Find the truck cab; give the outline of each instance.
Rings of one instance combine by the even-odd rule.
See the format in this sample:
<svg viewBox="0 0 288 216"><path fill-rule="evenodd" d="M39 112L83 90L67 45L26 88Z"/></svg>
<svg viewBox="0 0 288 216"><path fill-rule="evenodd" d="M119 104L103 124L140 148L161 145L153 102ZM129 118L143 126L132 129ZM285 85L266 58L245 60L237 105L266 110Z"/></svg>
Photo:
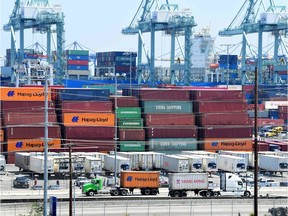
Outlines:
<svg viewBox="0 0 288 216"><path fill-rule="evenodd" d="M96 178L92 180L90 181L92 182L84 184L82 187L82 194L86 194L88 196L95 196L93 195L99 193L97 192L103 189L103 179L101 178Z"/></svg>

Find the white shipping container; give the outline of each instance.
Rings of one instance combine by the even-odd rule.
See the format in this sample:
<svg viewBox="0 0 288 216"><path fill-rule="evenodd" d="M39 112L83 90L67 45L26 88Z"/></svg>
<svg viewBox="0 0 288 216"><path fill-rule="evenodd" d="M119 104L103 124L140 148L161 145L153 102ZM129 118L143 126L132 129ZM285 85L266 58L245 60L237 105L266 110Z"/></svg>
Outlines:
<svg viewBox="0 0 288 216"><path fill-rule="evenodd" d="M69 157L67 156L55 156L53 157L54 159L54 172L57 173L69 173L70 169L69 171Z"/></svg>
<svg viewBox="0 0 288 216"><path fill-rule="evenodd" d="M30 159L30 171L40 174L43 174L44 172L44 156L31 156ZM47 159L47 167L48 173L54 173L54 158L50 156Z"/></svg>
<svg viewBox="0 0 288 216"><path fill-rule="evenodd" d="M172 172L189 172L189 161L187 158L175 155L163 155L163 160L162 169Z"/></svg>
<svg viewBox="0 0 288 216"><path fill-rule="evenodd" d="M197 155L204 155L213 157L217 158L218 154L216 153L210 152L208 151L196 150L194 151L182 151L182 154Z"/></svg>
<svg viewBox="0 0 288 216"><path fill-rule="evenodd" d="M226 155L218 155L217 159L218 169L230 172L232 173L245 172L247 171L247 163L248 163L245 158L237 157L238 156Z"/></svg>
<svg viewBox="0 0 288 216"><path fill-rule="evenodd" d="M130 166L132 170L134 169L138 169L139 167L139 156L138 152L117 152L117 155L131 159L130 160Z"/></svg>
<svg viewBox="0 0 288 216"><path fill-rule="evenodd" d="M151 152L153 155L153 168L158 169L160 169L162 167L163 161L163 155L164 155L163 153L155 152Z"/></svg>
<svg viewBox="0 0 288 216"><path fill-rule="evenodd" d="M288 106L288 101L266 101L264 102L265 108L265 109L269 110L270 109L278 109L278 106Z"/></svg>
<svg viewBox="0 0 288 216"><path fill-rule="evenodd" d="M170 173L169 176L169 190L181 190L186 189L184 190L203 189L208 189L208 174L206 173Z"/></svg>
<svg viewBox="0 0 288 216"><path fill-rule="evenodd" d="M15 152L15 166L22 170L30 170L30 153L28 152Z"/></svg>
<svg viewBox="0 0 288 216"><path fill-rule="evenodd" d="M122 157L117 155L116 159L117 165L116 170L117 168L116 172L119 173L123 170L129 170L131 169L130 164L130 159L125 157ZM104 169L108 171L113 172L115 171L115 155L105 155L104 165Z"/></svg>
<svg viewBox="0 0 288 216"><path fill-rule="evenodd" d="M199 155L186 155L182 154L181 156L186 157L184 158L188 158L189 162L189 171L192 172L202 172L203 170L203 158L199 157L197 156Z"/></svg>
<svg viewBox="0 0 288 216"><path fill-rule="evenodd" d="M152 154L148 152L139 152L138 154L139 164L139 168L143 170L152 170L153 168L153 154Z"/></svg>
<svg viewBox="0 0 288 216"><path fill-rule="evenodd" d="M85 173L91 173L89 174L96 173L101 173L102 171L102 163L101 159L99 159L92 157L86 157L85 160Z"/></svg>
<svg viewBox="0 0 288 216"><path fill-rule="evenodd" d="M248 163L249 167L253 162L253 157L254 159L252 152L238 151L229 151L223 150L219 153L222 155L231 155L240 157L245 158Z"/></svg>
<svg viewBox="0 0 288 216"><path fill-rule="evenodd" d="M259 157L259 169L261 170L265 170L273 172L287 172L288 170L288 158L275 155L267 155L261 154L257 157Z"/></svg>
<svg viewBox="0 0 288 216"><path fill-rule="evenodd" d="M217 158L213 156L201 155L193 155L194 157L198 157L202 158L202 167L203 171L208 172L216 172L218 171Z"/></svg>

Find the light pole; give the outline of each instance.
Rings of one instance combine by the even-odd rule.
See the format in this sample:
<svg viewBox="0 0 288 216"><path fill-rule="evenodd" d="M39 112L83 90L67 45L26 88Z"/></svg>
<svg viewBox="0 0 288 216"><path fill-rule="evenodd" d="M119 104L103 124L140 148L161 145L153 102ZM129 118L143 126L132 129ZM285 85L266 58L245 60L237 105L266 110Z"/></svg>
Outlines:
<svg viewBox="0 0 288 216"><path fill-rule="evenodd" d="M115 115L114 119L115 123L114 122L115 126L115 133L114 137L115 141L114 146L114 157L115 155L114 164L114 182L116 187L117 181L117 143L118 139L117 126L117 111L118 107L117 98L117 77L120 75L115 73L113 74L115 81L115 109L114 107L115 111Z"/></svg>

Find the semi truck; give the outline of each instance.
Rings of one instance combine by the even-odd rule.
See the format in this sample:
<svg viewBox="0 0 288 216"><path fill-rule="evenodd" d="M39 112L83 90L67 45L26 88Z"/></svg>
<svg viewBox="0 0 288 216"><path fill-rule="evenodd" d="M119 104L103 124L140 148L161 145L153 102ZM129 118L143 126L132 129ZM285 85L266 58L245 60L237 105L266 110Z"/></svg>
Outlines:
<svg viewBox="0 0 288 216"><path fill-rule="evenodd" d="M120 184L107 190L104 186L102 178L97 178L92 180L91 183L87 183L82 186L82 193L88 196L92 196L99 193L110 193L111 196L125 196L134 191L134 189L139 189L142 195L155 195L159 194L159 189L160 181L159 183L160 172L156 171L122 171L120 174Z"/></svg>
<svg viewBox="0 0 288 216"><path fill-rule="evenodd" d="M288 172L288 158L276 155L269 155L259 154L259 159L258 163L259 171L262 172L270 172L272 175L273 173L277 174L278 171L282 176L283 172Z"/></svg>
<svg viewBox="0 0 288 216"><path fill-rule="evenodd" d="M248 163L246 159L241 157L229 155L218 155L217 159L218 169L224 171L233 173L237 173L246 172L247 170L247 163Z"/></svg>
<svg viewBox="0 0 288 216"><path fill-rule="evenodd" d="M252 193L251 187L248 188L244 187L241 179L238 175L231 173L224 173L220 175L220 188L209 188L208 173L169 173L169 196L174 197L187 197L188 191L191 191L204 197L208 197L215 196L213 197L222 196L241 196L250 197Z"/></svg>

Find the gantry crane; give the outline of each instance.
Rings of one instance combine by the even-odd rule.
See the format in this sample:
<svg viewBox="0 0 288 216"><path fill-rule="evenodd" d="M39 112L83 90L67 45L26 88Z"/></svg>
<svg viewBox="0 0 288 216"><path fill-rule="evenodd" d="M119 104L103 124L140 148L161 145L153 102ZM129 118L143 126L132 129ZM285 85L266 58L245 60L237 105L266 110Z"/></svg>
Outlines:
<svg viewBox="0 0 288 216"><path fill-rule="evenodd" d="M184 82L187 86L190 80L191 72L191 46L192 28L198 25L194 21L194 17L186 11L180 12L177 4L169 4L169 0L166 0L166 3L158 7L158 1L154 0L142 0L138 9L129 26L122 30L122 34L131 35L138 34L138 55L137 70L138 84L142 84L142 74L144 70L149 71L149 84L154 87L155 83L155 31L164 31L167 33L171 34L171 59L170 57L171 75L170 82L174 84L175 76L175 70L180 70L184 71ZM185 36L185 60L183 65L175 64L175 41L176 36L181 34ZM146 33L151 32L151 38L150 57L147 52L143 40L142 33ZM147 59L147 64L142 64L142 54L143 48Z"/></svg>
<svg viewBox="0 0 288 216"><path fill-rule="evenodd" d="M3 30L11 32L11 64L12 68L15 64L22 64L24 57L24 30L33 28L35 30L47 34L47 59L48 63L52 62L51 47L51 40L52 30L51 26L56 25L57 40L56 63L55 67L56 71L55 79L57 84L62 84L64 76L64 66L65 62L63 58L64 36L64 16L59 5L50 6L49 0L16 0L15 3L14 8L10 17L8 24L4 25ZM16 39L15 34L16 30L20 32L20 49L16 51ZM15 80L15 76L13 72L11 76L11 81L14 82Z"/></svg>
<svg viewBox="0 0 288 216"><path fill-rule="evenodd" d="M258 56L254 57L256 61L259 75L259 83L264 83L262 68L262 58L263 52L262 48L263 40L263 32L269 32L273 33L274 37L274 61L276 64L274 71L273 80L268 81L271 83L276 84L279 82L279 78L277 68L279 45L280 44L282 35L285 37L287 36L288 28L288 17L285 6L276 6L273 0L269 0L269 3L265 5L263 0L246 0L239 11L236 16L232 21L230 25L225 29L219 32L219 36L225 36L242 35L241 66L242 64L241 73L241 81L243 85L246 84L247 72L246 58L247 50L247 45L250 49L248 42L247 34L258 33ZM238 26L235 21L240 17L240 13L244 11L246 7L246 11L242 21ZM260 12L262 7L263 9L261 14Z"/></svg>

